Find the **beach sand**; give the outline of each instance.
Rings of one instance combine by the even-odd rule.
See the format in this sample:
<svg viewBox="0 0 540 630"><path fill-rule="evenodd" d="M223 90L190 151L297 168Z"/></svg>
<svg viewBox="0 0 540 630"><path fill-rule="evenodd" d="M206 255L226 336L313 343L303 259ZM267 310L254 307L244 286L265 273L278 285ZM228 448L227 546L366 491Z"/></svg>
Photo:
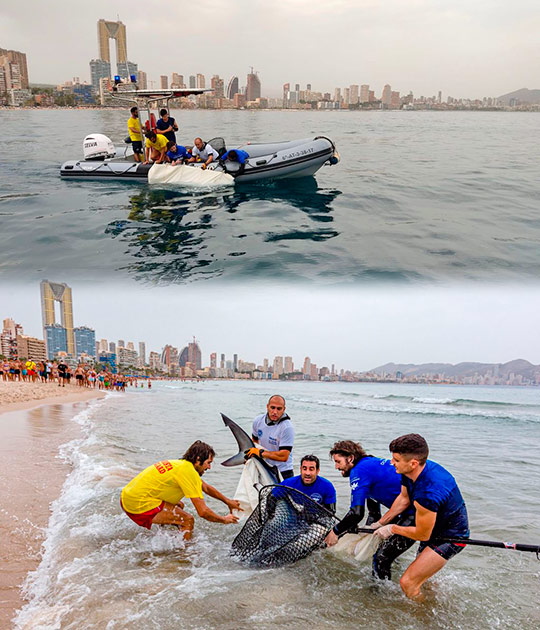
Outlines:
<svg viewBox="0 0 540 630"><path fill-rule="evenodd" d="M71 420L75 415L86 408L88 399L103 396L101 392L90 390L77 391L75 387L59 388L53 385L43 385L37 390L36 385L24 383L0 383L0 477L2 481L2 502L0 510L0 562L2 569L0 576L0 628L8 628L15 613L24 603L20 588L28 572L36 568L40 560L40 550L49 518L51 502L59 496L64 481L69 471L69 465L56 456L61 445L79 436L79 426ZM30 398L51 391L51 396ZM55 394L58 389L62 394Z"/></svg>

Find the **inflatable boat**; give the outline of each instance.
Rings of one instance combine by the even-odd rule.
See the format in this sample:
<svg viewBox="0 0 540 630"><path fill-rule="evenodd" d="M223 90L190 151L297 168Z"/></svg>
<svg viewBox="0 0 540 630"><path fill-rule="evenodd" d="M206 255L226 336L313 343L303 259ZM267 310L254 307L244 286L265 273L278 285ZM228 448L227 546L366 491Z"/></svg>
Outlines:
<svg viewBox="0 0 540 630"><path fill-rule="evenodd" d="M216 161L211 170L220 170L231 175L238 182L252 182L265 179L276 179L312 176L325 164L338 164L339 155L333 142L328 137L319 136L312 138L308 138L282 142L253 144L249 143L236 148L246 152L249 158L242 164L228 160L224 162ZM84 147L85 159L68 161L61 165L60 173L63 178L129 179L148 180L148 175L152 165L135 162L133 154L129 148L117 148L108 137L101 134L91 134L84 139ZM208 142L222 155L227 149L222 138L214 138ZM199 167L195 162L192 167Z"/></svg>

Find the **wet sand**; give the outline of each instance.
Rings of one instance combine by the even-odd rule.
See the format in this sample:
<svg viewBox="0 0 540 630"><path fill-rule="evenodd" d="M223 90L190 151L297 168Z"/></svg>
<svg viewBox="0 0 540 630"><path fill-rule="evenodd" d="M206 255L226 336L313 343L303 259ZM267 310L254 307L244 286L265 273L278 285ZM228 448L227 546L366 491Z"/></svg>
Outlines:
<svg viewBox="0 0 540 630"><path fill-rule="evenodd" d="M28 572L36 568L40 560L40 550L50 513L50 505L59 495L64 481L70 469L69 465L58 457L59 446L79 436L79 426L71 420L75 415L86 408L89 403L82 400L69 404L64 404L74 397L80 398L84 392L71 392L56 399L49 398L11 403L9 412L4 404L0 416L0 476L3 488L0 510L0 562L2 569L0 576L0 628L8 628L16 610L23 605L21 586ZM22 405L33 405L32 409L12 409ZM96 392L85 392L95 398Z"/></svg>
<svg viewBox="0 0 540 630"><path fill-rule="evenodd" d="M0 381L0 413L24 409L28 409L43 404L48 404L51 402L73 402L86 400L105 396L104 392L97 389L86 388L71 384L64 387L59 387L57 383L51 382L46 383L36 382L20 382Z"/></svg>

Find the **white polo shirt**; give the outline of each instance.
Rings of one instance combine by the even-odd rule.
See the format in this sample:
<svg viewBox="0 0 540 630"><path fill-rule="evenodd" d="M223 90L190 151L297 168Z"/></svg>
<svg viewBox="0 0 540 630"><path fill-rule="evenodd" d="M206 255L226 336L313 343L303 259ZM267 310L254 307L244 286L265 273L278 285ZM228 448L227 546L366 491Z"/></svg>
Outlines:
<svg viewBox="0 0 540 630"><path fill-rule="evenodd" d="M265 450L277 452L284 447L293 447L294 443L294 429L292 424L288 415L276 423L272 422L266 423L266 419L267 413L259 414L254 420L252 427L252 435L256 437L261 447ZM285 462L279 462L272 460L268 460L269 463L276 466L280 472L293 470L292 451Z"/></svg>
<svg viewBox="0 0 540 630"><path fill-rule="evenodd" d="M200 158L203 163L207 161L210 155L212 155L214 160L219 159L219 155L217 151L207 142L203 149L199 150L195 145L192 150L192 155Z"/></svg>

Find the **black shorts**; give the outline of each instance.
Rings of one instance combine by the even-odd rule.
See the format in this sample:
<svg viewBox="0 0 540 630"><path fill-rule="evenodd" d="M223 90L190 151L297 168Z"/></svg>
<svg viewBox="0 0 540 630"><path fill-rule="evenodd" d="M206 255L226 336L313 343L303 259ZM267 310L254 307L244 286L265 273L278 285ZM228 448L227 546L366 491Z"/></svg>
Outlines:
<svg viewBox="0 0 540 630"><path fill-rule="evenodd" d="M462 551L466 547L466 543L458 543L442 542L438 544L434 542L425 541L420 543L417 555L418 555L427 547L431 548L435 552L446 560L449 560L456 555Z"/></svg>
<svg viewBox="0 0 540 630"><path fill-rule="evenodd" d="M143 150L142 141L132 141L132 146L134 154L142 154L143 152Z"/></svg>

